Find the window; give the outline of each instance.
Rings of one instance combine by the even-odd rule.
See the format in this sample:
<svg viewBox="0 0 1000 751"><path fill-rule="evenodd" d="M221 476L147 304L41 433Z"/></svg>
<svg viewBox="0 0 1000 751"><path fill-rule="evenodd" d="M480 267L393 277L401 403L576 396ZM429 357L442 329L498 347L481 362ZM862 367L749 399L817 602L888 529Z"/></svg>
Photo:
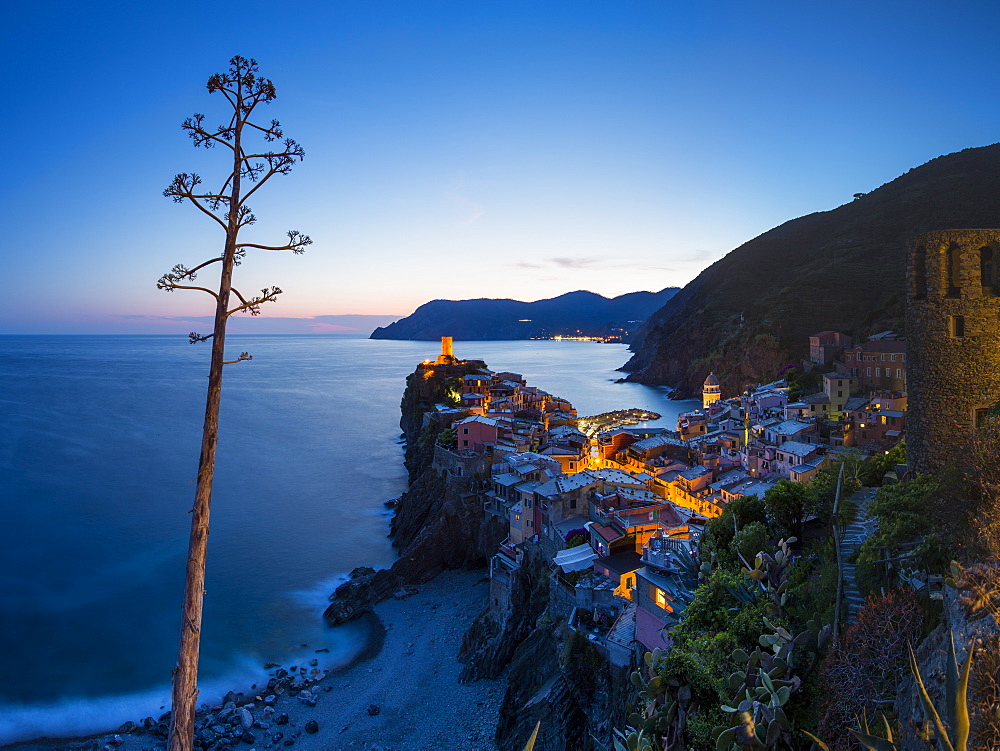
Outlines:
<svg viewBox="0 0 1000 751"><path fill-rule="evenodd" d="M577 507L577 499L574 497L570 499L570 509L576 509Z"/></svg>
<svg viewBox="0 0 1000 751"><path fill-rule="evenodd" d="M875 369L876 373L876 377L881 377L881 368L876 367L878 368Z"/></svg>
<svg viewBox="0 0 1000 751"><path fill-rule="evenodd" d="M988 295L992 295L997 292L996 285L996 269L993 248L985 247L980 249L979 253L980 257L980 268L981 284L984 294Z"/></svg>
<svg viewBox="0 0 1000 751"><path fill-rule="evenodd" d="M902 378L902 369L897 369L896 372L896 377L898 378Z"/></svg>
<svg viewBox="0 0 1000 751"><path fill-rule="evenodd" d="M574 469L575 467L575 462L571 462L573 461L569 462L569 467L570 469Z"/></svg>
<svg viewBox="0 0 1000 751"><path fill-rule="evenodd" d="M469 445L469 441L467 440L463 440L462 443L463 447L467 447Z"/></svg>
<svg viewBox="0 0 1000 751"><path fill-rule="evenodd" d="M988 408L978 408L974 409L973 417L974 419L974 428L979 429L984 426L987 418Z"/></svg>
<svg viewBox="0 0 1000 751"><path fill-rule="evenodd" d="M870 377L872 373L872 368L870 367L869 366L866 370L866 375Z"/></svg>
<svg viewBox="0 0 1000 751"><path fill-rule="evenodd" d="M837 392L838 398L842 398L843 395L841 390Z"/></svg>
<svg viewBox="0 0 1000 751"><path fill-rule="evenodd" d="M965 329L964 316L949 316L949 333L952 338L964 338L965 334Z"/></svg>
<svg viewBox="0 0 1000 751"><path fill-rule="evenodd" d="M463 428L463 435L468 435L469 433L469 429L467 428Z"/></svg>
<svg viewBox="0 0 1000 751"><path fill-rule="evenodd" d="M885 354L881 354L880 359L881 361L885 361L886 360L886 356Z"/></svg>
<svg viewBox="0 0 1000 751"><path fill-rule="evenodd" d="M956 245L950 245L946 252L946 262L947 280L946 295L950 297L959 297L959 276L960 250Z"/></svg>
<svg viewBox="0 0 1000 751"><path fill-rule="evenodd" d="M895 362L896 360L897 362L897 356L898 355L895 354L891 355L891 361Z"/></svg>
<svg viewBox="0 0 1000 751"><path fill-rule="evenodd" d="M668 608L668 601L667 596L665 591L661 589L653 587L655 594L655 599L656 605L664 609Z"/></svg>

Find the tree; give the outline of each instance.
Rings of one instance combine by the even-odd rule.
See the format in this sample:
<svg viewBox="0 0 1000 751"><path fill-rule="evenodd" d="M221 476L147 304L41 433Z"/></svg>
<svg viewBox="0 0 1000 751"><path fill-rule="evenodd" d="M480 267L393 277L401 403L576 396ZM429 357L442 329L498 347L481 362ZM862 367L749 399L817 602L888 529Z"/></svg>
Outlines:
<svg viewBox="0 0 1000 751"><path fill-rule="evenodd" d="M783 479L765 493L765 508L769 519L784 530L797 536L801 536L801 529L805 500L805 487L798 483Z"/></svg>
<svg viewBox="0 0 1000 751"><path fill-rule="evenodd" d="M264 245L238 241L241 230L257 221L245 202L275 175L289 173L295 162L303 160L304 151L294 140L285 138L277 119L264 126L250 120L258 106L272 101L277 96L272 81L258 76L256 60L233 56L228 72L212 75L207 82L208 93L221 93L233 111L227 122L213 129L205 126L205 116L199 113L185 120L182 127L198 147L223 147L232 158L231 170L216 192L202 187L202 178L195 173L178 173L163 194L179 203L190 203L220 226L226 236L221 254L191 268L179 264L158 280L157 287L170 292L177 289L197 289L214 297L216 305L213 333L204 336L192 331L190 342L213 341L201 450L191 525L178 659L173 676L169 751L189 751L193 747L194 723L198 693L197 682L209 518L217 443L223 366L253 358L246 352L226 362L224 352L227 319L236 312L258 315L262 304L275 301L281 291L278 287L263 288L259 294L245 296L232 286L233 270L244 258L248 249L302 253L312 239L296 231L288 231L285 245ZM221 266L217 290L192 284L201 270L217 262ZM253 136L282 145L274 150L248 148L245 142ZM240 304L230 307L233 294Z"/></svg>

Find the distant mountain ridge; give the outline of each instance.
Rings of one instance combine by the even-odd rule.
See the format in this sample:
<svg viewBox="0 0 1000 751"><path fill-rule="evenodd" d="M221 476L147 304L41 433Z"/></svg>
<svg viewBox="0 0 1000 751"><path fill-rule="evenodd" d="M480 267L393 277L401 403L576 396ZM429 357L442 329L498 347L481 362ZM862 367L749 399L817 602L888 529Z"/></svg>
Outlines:
<svg viewBox="0 0 1000 751"><path fill-rule="evenodd" d="M684 395L699 394L703 380L712 370L719 376L724 395L742 392L746 386L773 378L782 366L808 355L808 336L828 328L850 334L856 339L886 329L903 330L903 298L908 238L932 230L1000 227L1000 143L939 157L838 208L793 219L741 245L701 273L649 319L631 342L635 354L622 370L630 371L629 381L675 386Z"/></svg>
<svg viewBox="0 0 1000 751"><path fill-rule="evenodd" d="M370 339L433 340L446 335L465 341L512 340L578 335L601 337L621 335L627 341L638 325L666 303L679 289L671 287L657 292L632 292L610 299L589 291L574 291L554 298L525 302L507 299L435 300L420 306L413 314L384 327L378 327L371 335Z"/></svg>

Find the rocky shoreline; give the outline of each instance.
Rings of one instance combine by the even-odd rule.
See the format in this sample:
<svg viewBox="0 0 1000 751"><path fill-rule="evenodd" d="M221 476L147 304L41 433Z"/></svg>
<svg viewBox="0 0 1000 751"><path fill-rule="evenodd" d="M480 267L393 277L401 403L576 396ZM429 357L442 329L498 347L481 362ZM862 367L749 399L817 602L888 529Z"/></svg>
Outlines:
<svg viewBox="0 0 1000 751"><path fill-rule="evenodd" d="M324 751L362 748L372 751L410 751L414 749L492 751L496 748L493 737L504 692L502 682L485 680L466 686L459 682L462 666L457 660L465 627L486 606L488 591L484 571L446 571L431 582L412 591L405 601L389 598L361 617L370 625L371 639L351 665L330 672L308 662L284 668L273 665L267 683L243 693L230 692L222 703L197 714L196 749L295 749L303 751ZM169 714L125 724L115 732L77 739L47 739L17 744L13 749L48 751L159 751L165 748Z"/></svg>

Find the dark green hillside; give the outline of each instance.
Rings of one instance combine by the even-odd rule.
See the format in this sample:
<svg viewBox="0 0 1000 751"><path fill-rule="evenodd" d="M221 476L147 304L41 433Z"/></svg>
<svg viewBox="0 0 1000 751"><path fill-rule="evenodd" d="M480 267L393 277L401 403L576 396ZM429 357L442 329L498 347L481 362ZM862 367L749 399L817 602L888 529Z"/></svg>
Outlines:
<svg viewBox="0 0 1000 751"><path fill-rule="evenodd" d="M745 385L771 379L783 365L807 355L809 335L829 328L859 337L886 329L903 330L903 294L907 240L914 234L940 229L1000 226L1000 143L936 158L845 206L795 219L752 239L705 270L651 317L632 341L635 354L625 367L633 381L677 386L688 394L700 392L701 383L712 369L718 374L725 394L743 390Z"/></svg>

